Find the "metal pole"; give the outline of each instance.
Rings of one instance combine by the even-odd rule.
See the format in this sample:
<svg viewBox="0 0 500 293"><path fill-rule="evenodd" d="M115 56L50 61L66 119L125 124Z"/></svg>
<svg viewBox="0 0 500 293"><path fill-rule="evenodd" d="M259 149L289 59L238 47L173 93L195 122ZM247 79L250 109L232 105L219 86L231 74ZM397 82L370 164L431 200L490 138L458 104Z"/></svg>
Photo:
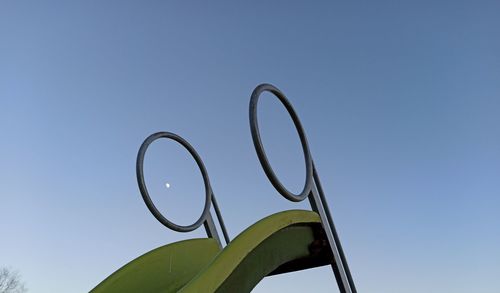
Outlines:
<svg viewBox="0 0 500 293"><path fill-rule="evenodd" d="M337 233L326 198L325 198L321 183L313 161L313 173L315 185L319 194L320 199L323 204L323 207L330 227L330 231L332 232L334 240L342 262L348 281L353 293L357 293L351 273L341 244L340 239Z"/></svg>
<svg viewBox="0 0 500 293"><path fill-rule="evenodd" d="M226 228L218 205L214 194L212 193L212 202L214 207L215 213L221 228L226 244L226 245L229 244L230 240L230 239L226 230Z"/></svg>

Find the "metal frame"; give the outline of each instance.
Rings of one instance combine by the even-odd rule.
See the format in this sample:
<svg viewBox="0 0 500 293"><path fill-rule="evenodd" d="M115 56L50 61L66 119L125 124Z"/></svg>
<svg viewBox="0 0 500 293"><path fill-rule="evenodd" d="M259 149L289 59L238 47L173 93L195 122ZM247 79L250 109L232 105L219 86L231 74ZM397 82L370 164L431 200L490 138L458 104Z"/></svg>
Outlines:
<svg viewBox="0 0 500 293"><path fill-rule="evenodd" d="M187 141L177 134L169 132L158 132L151 135L145 139L140 148L137 156L136 169L137 180L142 197L146 205L155 218L166 227L177 232L189 232L194 230L203 224L205 228L208 237L214 238L222 248L222 245L212 216L209 210L212 203L225 240L226 244L230 242L221 213L214 194L210 184L209 177L203 162L198 154L192 146ZM185 226L179 225L167 219L156 207L151 199L145 183L143 167L145 154L150 144L160 138L170 139L177 142L187 149L196 162L199 168L203 178L205 189L205 201L204 208L201 215L193 224Z"/></svg>
<svg viewBox="0 0 500 293"><path fill-rule="evenodd" d="M298 202L308 198L313 210L319 214L333 257L332 269L336 278L339 289L341 293L357 293L341 244L339 237L336 231L330 211L310 152L306 136L299 119L293 107L284 94L274 86L269 84L261 84L255 88L251 96L249 111L250 125L253 142L260 162L263 168L265 173L275 188L282 196L291 201ZM304 155L306 171L306 175L304 187L300 194L294 194L284 187L274 172L267 158L261 139L258 125L257 112L257 106L260 95L266 91L275 95L285 107L292 119L300 139Z"/></svg>

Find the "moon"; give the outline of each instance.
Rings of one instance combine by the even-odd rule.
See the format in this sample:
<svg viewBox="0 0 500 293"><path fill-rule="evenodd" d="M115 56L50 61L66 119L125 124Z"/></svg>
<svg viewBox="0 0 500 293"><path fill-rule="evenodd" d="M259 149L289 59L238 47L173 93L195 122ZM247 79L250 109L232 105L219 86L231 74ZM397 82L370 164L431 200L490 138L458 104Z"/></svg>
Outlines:
<svg viewBox="0 0 500 293"><path fill-rule="evenodd" d="M170 188L170 183L167 182L165 185L167 189Z"/></svg>

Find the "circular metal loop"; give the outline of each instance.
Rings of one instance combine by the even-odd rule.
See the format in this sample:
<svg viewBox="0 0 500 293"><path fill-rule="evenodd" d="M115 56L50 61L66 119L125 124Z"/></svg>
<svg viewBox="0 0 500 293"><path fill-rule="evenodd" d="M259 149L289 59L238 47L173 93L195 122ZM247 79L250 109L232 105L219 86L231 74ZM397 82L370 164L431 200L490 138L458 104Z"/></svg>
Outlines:
<svg viewBox="0 0 500 293"><path fill-rule="evenodd" d="M291 104L283 93L278 89L272 85L268 84L261 84L255 88L251 96L249 111L251 133L254 145L260 162L268 178L280 194L291 201L298 202L303 200L308 196L311 191L313 178L313 170L312 161L306 136L299 119ZM300 194L294 194L284 187L275 174L268 160L261 139L258 125L257 112L257 106L260 95L266 91L270 92L276 96L284 106L292 119L300 139L304 155L306 170L306 175L304 188Z"/></svg>
<svg viewBox="0 0 500 293"><path fill-rule="evenodd" d="M137 158L136 169L137 180L142 197L147 207L156 219L168 228L180 232L188 232L197 229L205 220L209 213L211 201L211 196L212 192L207 172L203 163L197 152L195 150L188 142L181 137L171 132L158 132L147 137L140 147ZM143 167L145 154L150 144L159 138L164 138L171 139L179 143L186 148L195 160L201 172L204 182L206 196L205 197L205 202L203 212L197 221L190 225L184 226L173 223L161 214L152 201L149 194L145 183Z"/></svg>

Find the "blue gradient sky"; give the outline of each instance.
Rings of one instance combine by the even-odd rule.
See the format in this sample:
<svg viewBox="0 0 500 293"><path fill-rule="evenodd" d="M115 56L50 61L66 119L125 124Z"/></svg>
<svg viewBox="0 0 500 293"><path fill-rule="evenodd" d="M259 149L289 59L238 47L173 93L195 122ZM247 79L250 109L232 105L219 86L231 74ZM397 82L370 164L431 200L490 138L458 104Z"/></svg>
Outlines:
<svg viewBox="0 0 500 293"><path fill-rule="evenodd" d="M228 1L216 3L177 1L23 1L5 0L0 2L0 264L18 268L31 292L86 292L125 262L161 244L203 235L203 230L184 235L167 230L150 215L140 197L135 178L135 156L144 137L159 130L177 132L189 140L203 158L232 238L261 217L281 210L307 207L306 203L294 204L281 198L266 179L253 149L248 124L248 101L253 88L261 82L273 83L287 94L301 118L359 291L372 293L427 292L500 292L500 250L500 1L331 1L307 5L298 1L255 1L245 4ZM160 208L174 220L186 224L198 217L203 197L201 178L186 152L172 142L155 143L146 159L146 175ZM265 98L259 106L263 138L273 165L283 182L293 190L300 190L304 174L300 147L289 119L276 100ZM265 279L254 292L328 292L337 286L328 267ZM161 188L168 181L171 189Z"/></svg>

